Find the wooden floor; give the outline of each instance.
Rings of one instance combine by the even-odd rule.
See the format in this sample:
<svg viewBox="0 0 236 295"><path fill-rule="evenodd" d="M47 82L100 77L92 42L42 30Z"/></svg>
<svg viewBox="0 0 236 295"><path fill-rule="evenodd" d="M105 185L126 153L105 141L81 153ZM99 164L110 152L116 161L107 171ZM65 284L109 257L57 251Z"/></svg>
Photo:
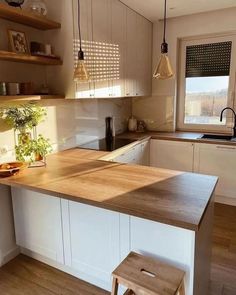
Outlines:
<svg viewBox="0 0 236 295"><path fill-rule="evenodd" d="M109 293L105 291L57 270L23 255L20 255L9 263L1 268L0 269L0 295L108 295Z"/></svg>
<svg viewBox="0 0 236 295"><path fill-rule="evenodd" d="M213 241L212 257L211 282L210 295L236 295L236 207L231 207L226 205L216 204L215 211Z"/></svg>
<svg viewBox="0 0 236 295"><path fill-rule="evenodd" d="M50 267L46 265L25 256L21 255L0 269L0 295L108 295L109 293ZM212 269L212 278L210 291L209 295L236 295L236 207L216 204L215 212L213 246ZM207 294L198 294L205 295Z"/></svg>

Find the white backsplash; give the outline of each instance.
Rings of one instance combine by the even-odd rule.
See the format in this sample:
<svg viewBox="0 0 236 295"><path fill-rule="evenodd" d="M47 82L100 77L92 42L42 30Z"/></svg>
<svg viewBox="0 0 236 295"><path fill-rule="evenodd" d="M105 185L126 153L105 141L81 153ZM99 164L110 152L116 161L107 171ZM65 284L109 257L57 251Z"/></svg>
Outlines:
<svg viewBox="0 0 236 295"><path fill-rule="evenodd" d="M174 102L175 98L172 96L166 96L162 95L156 96L152 95L154 96L146 97L133 98L132 114L139 120L144 120L148 130L153 131L173 131L175 127L175 112L174 107L175 103Z"/></svg>
<svg viewBox="0 0 236 295"><path fill-rule="evenodd" d="M110 116L115 116L115 121L116 133L121 133L126 131L128 118L131 116L132 106L132 102L130 98L125 98L121 99L81 100L60 100L56 101L48 100L41 102L42 106L46 107L48 115L44 122L39 125L37 129L38 134L41 134L46 137L49 138L55 150L61 150L74 147L82 143L90 141L93 139L102 138L105 136L105 117ZM8 130L7 126L0 122L0 162L14 160L14 134L13 130ZM1 148L7 147L9 151L7 155L1 155Z"/></svg>

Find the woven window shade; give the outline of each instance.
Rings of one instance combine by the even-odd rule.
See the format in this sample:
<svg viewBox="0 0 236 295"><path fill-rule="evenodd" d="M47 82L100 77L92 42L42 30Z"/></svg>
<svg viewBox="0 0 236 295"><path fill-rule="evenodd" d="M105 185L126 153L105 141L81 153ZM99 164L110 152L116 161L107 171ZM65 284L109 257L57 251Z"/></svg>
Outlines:
<svg viewBox="0 0 236 295"><path fill-rule="evenodd" d="M232 41L224 42L206 44L187 46L186 51L186 78L195 77L223 76L228 76L230 73L231 51L232 45Z"/></svg>

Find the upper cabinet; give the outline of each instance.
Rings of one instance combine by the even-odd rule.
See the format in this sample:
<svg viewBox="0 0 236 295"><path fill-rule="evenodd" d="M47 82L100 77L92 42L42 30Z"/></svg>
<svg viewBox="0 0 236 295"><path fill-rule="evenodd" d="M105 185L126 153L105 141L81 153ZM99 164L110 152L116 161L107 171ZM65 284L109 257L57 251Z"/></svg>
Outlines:
<svg viewBox="0 0 236 295"><path fill-rule="evenodd" d="M146 96L151 94L151 76L152 68L151 64L152 58L152 23L117 0L81 0L81 27L83 43L83 49L85 53L85 58L90 76L90 83L77 83L76 88L76 98L93 98ZM78 50L78 39L77 16L75 13L75 39L77 39L77 45L74 51ZM74 1L74 11L77 11L76 6L76 1Z"/></svg>

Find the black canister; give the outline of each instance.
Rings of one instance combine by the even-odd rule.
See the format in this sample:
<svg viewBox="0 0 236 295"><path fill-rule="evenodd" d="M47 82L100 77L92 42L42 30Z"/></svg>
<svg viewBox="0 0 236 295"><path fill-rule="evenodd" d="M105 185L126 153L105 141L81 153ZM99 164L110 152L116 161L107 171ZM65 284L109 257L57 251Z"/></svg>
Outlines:
<svg viewBox="0 0 236 295"><path fill-rule="evenodd" d="M105 121L106 123L106 139L108 139L108 140L113 138L113 124L112 119L113 121L112 117L106 117Z"/></svg>

